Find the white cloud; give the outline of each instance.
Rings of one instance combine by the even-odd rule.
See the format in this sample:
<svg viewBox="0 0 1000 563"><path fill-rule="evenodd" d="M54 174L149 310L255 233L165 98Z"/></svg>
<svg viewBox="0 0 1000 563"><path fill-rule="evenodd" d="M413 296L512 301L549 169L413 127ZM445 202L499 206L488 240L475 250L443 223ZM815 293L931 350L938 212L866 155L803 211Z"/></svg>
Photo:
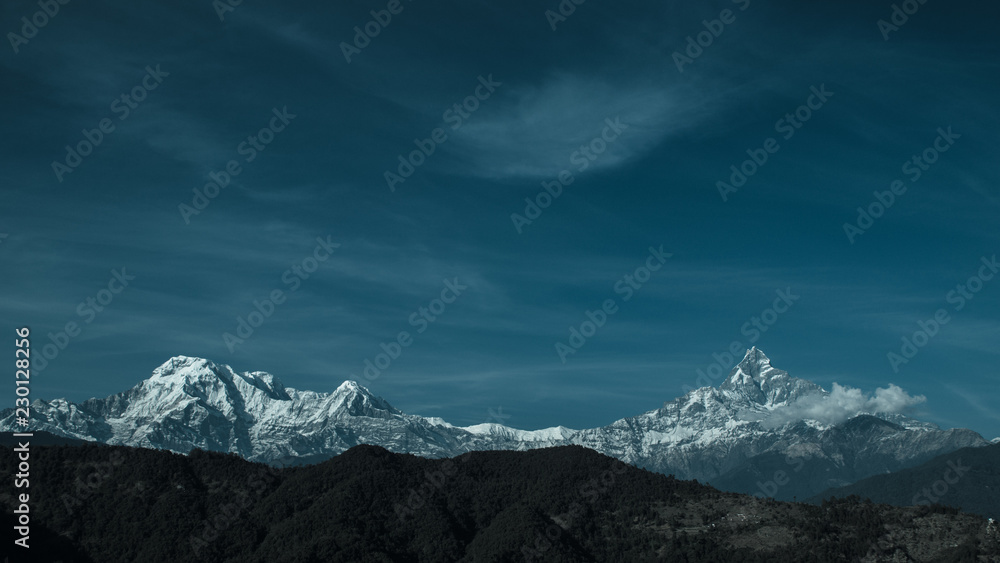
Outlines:
<svg viewBox="0 0 1000 563"><path fill-rule="evenodd" d="M916 405L927 401L925 396L911 396L898 386L891 384L886 388L877 388L873 396L866 396L860 389L846 387L833 382L832 391L827 394L816 393L801 397L788 405L774 410L762 421L766 427L777 427L787 423L805 420L813 420L826 425L838 424L863 413L875 413L898 414Z"/></svg>
<svg viewBox="0 0 1000 563"><path fill-rule="evenodd" d="M620 83L567 74L557 74L538 86L502 85L496 92L497 99L487 100L479 111L451 135L447 149L469 166L463 172L486 178L553 178L564 168L577 174L578 166L569 162L572 153L601 135L606 126L605 119L618 119L628 127L616 141L609 143L606 151L589 163L588 171L612 168L644 153L665 137L692 123L699 112L683 99L690 99L656 84Z"/></svg>

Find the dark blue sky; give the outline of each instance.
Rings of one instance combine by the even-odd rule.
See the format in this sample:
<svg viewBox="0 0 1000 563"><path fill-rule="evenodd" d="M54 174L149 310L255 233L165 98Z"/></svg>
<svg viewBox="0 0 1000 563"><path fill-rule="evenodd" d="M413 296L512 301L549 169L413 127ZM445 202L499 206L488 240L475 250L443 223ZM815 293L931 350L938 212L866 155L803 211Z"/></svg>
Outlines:
<svg viewBox="0 0 1000 563"><path fill-rule="evenodd" d="M917 414L943 426L971 427L990 438L1000 434L1000 283L982 263L998 253L998 6L987 2L929 0L885 38L877 21L892 18L891 2L584 2L561 22L545 15L560 3L432 2L243 3L219 17L212 1L68 3L50 18L33 2L7 1L0 10L3 125L0 308L4 331L30 324L37 355L54 338L47 361L36 363L33 396L79 400L125 390L173 355L203 356L242 370L269 370L293 388L328 391L352 377L405 411L475 425L501 406L508 425L591 427L654 408L698 383L698 375L733 348L759 346L781 368L829 388L834 381L870 393L891 383L926 399ZM404 331L407 345L374 380L364 377L365 366ZM610 300L606 322L576 350L570 334ZM912 354L902 343L940 310L947 320ZM239 335L237 316L254 322L255 300L270 315L241 343L223 334ZM844 223L858 224L859 205L881 216L849 238ZM717 183L731 182L732 165L753 173L735 193ZM209 183L228 168L229 184L215 193ZM378 33L355 44L355 25ZM370 12L397 11L383 27ZM525 197L547 206L536 218ZM895 369L888 354L912 355ZM386 171L409 177L387 183ZM543 182L560 196L546 200ZM417 166L400 170L400 155ZM345 41L357 49L345 60ZM79 333L61 336L69 322Z"/></svg>

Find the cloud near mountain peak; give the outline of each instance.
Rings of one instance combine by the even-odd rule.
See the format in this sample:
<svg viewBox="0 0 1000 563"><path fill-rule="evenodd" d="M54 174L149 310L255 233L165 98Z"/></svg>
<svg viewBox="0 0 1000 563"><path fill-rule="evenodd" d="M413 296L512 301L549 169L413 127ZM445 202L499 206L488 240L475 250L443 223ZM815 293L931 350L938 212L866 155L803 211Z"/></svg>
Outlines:
<svg viewBox="0 0 1000 563"><path fill-rule="evenodd" d="M860 414L871 413L900 414L917 405L926 402L926 397L922 395L912 396L895 384L890 384L885 388L877 388L873 395L868 396L859 389L833 383L831 393L814 393L800 397L785 406L779 407L767 415L763 420L763 424L768 427L778 427L790 422L813 420L825 425L836 425Z"/></svg>

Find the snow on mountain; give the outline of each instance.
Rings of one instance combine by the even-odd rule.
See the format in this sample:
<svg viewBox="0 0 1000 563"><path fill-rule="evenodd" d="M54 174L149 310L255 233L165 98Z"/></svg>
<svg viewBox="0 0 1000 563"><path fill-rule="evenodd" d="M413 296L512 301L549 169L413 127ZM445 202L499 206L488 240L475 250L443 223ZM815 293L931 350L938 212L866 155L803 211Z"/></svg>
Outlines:
<svg viewBox="0 0 1000 563"><path fill-rule="evenodd" d="M899 469L962 447L989 443L972 430L945 430L907 417L897 412L917 400L892 386L870 398L835 385L833 394L772 366L764 352L752 347L720 386L699 388L664 404L661 408L598 428L578 430L558 427L527 431L490 423L457 428L441 419L404 414L354 381L346 381L330 394L286 388L276 376L262 372L237 373L231 367L181 355L170 359L132 389L103 399L90 399L78 405L62 399L32 403L33 429L80 439L185 452L195 448L236 453L248 459L276 464L316 462L330 457L358 444L376 444L396 452L432 457L454 456L472 450L520 450L576 443L649 470L723 484L730 489L746 492L773 468L808 465L823 474L821 479L803 479L774 494L783 498L845 484L872 474ZM13 409L0 411L0 430L17 431Z"/></svg>
<svg viewBox="0 0 1000 563"><path fill-rule="evenodd" d="M767 410L786 404L807 394L823 392L819 386L809 381L790 377L787 372L772 367L769 358L756 347L752 347L719 388L733 403L741 402L752 408L762 407Z"/></svg>
<svg viewBox="0 0 1000 563"><path fill-rule="evenodd" d="M571 438L577 431L560 426L538 430L530 431L514 429L495 423L484 423L461 428L475 435L483 436L500 437L506 439L525 442L546 441L559 441Z"/></svg>
<svg viewBox="0 0 1000 563"><path fill-rule="evenodd" d="M517 430L485 432L474 426L472 431L455 427L442 420L405 414L354 381L346 381L330 394L286 388L276 376L262 372L237 373L230 367L199 358L176 356L154 370L150 377L129 390L103 399L90 399L78 405L59 398L50 402L36 400L32 405L33 429L86 440L94 440L112 444L165 449L185 453L195 448L236 453L250 460L283 464L325 459L360 443L378 444L394 451L413 453L427 457L445 457L476 449L518 449L521 440L545 440L544 433ZM1 411L0 430L16 430L13 412Z"/></svg>

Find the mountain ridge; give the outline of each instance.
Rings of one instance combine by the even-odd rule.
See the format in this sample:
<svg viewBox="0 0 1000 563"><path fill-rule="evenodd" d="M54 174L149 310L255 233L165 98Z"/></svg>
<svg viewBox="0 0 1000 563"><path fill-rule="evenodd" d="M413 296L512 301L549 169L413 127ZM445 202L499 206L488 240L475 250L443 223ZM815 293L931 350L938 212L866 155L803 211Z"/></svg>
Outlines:
<svg viewBox="0 0 1000 563"><path fill-rule="evenodd" d="M854 495L880 503L898 506L941 504L986 517L1000 517L1000 444L993 443L987 446L960 449L935 457L919 465L888 474L873 475L841 488L830 489L806 501L817 504L828 498L843 498Z"/></svg>
<svg viewBox="0 0 1000 563"><path fill-rule="evenodd" d="M802 464L824 474L824 480L798 479L765 496L784 498L813 494L881 472L897 470L962 447L987 445L987 441L969 429L942 430L895 412L877 412L878 407L909 404L900 389L878 390L871 400L835 385L832 393L775 367L763 352L752 346L719 387L703 387L664 403L661 408L595 428L577 430L561 427L524 431L492 422L465 427L402 412L355 381L347 380L329 394L286 387L278 377L262 372L237 372L229 366L196 357L175 356L154 370L151 376L125 392L77 404L61 399L32 402L35 429L63 436L112 444L164 449L184 453L196 449L236 453L246 459L278 465L318 462L360 444L375 444L396 452L431 458L451 457L474 450L522 450L564 445L581 445L645 469L711 483L718 479L735 492L771 491L767 483L782 458L787 466ZM16 430L12 408L0 412L0 430ZM860 410L828 412L831 404L839 408L846 397Z"/></svg>

